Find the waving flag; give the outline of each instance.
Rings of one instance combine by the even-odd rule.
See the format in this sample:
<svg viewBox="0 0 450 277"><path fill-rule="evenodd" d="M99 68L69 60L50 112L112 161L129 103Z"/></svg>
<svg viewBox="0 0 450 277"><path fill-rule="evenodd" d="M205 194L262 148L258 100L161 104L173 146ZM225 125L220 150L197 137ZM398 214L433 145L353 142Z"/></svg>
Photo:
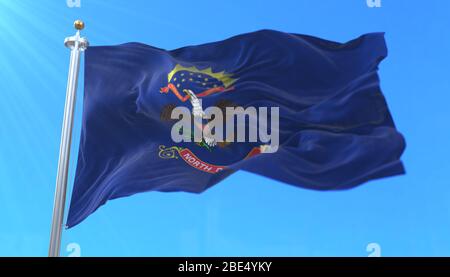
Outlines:
<svg viewBox="0 0 450 277"><path fill-rule="evenodd" d="M146 191L182 191L199 193L216 184L237 170L253 172L298 187L320 190L350 189L369 180L405 173L400 158L405 146L404 138L396 129L379 85L378 66L387 54L383 33L368 34L343 44L308 36L264 30L233 37L222 41L168 51L138 43L131 43L115 46L92 47L86 50L85 71L85 89L81 139L75 180L67 225L71 227L79 223L108 200ZM268 146L260 141L246 142L215 141L207 137L200 141L188 142L175 142L170 135L175 121L170 117L176 107L184 107L196 115L202 116L204 109L215 106L225 110L230 107L279 107L279 146L276 152L266 151Z"/></svg>

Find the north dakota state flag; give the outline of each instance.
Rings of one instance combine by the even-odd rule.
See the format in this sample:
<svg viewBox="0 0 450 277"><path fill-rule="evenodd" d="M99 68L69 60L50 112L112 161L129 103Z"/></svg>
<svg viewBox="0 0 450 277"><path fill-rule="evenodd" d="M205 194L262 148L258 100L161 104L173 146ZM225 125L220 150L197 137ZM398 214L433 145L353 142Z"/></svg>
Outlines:
<svg viewBox="0 0 450 277"><path fill-rule="evenodd" d="M335 190L351 188L370 180L405 173L400 158L406 143L395 126L379 84L378 65L388 55L382 32L367 34L346 43L338 43L309 36L262 30L203 45L185 47L170 51L138 43L131 43L115 46L89 47L86 52L83 118L77 168L67 226L71 227L79 223L108 200L146 191L160 191L165 192L182 191L198 193L204 191L238 170L253 172L293 186L318 190ZM269 143L259 140L254 141L216 140L207 136L197 141L174 141L172 134L174 123L173 112L181 107L201 120L205 109L212 106L224 111L231 107L278 109L278 146L275 151L267 151ZM186 137L194 137L195 123L190 131L180 127Z"/></svg>

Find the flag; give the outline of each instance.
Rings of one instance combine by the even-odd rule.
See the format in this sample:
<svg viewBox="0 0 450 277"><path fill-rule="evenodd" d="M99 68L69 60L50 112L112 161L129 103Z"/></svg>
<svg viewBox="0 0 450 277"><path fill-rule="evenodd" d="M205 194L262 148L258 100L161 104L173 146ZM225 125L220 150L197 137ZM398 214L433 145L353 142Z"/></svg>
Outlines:
<svg viewBox="0 0 450 277"><path fill-rule="evenodd" d="M236 36L222 41L170 50L166 50L139 43L91 47L86 50L82 127L77 166L67 226L75 226L109 200L147 191L173 192L180 191L199 193L204 191L239 170L255 173L297 187L318 190L339 190L351 188L370 180L405 173L400 157L405 147L404 139L395 126L379 84L378 65L388 55L383 33L369 33L346 43L338 43L310 36L286 33L270 30L264 30ZM267 116L278 115L278 127L269 127L268 132L278 132L278 144L273 148L259 137L254 141L216 141L206 136L200 140L175 142L173 138L173 129L178 121L172 114L180 106L201 119L207 107L217 107L222 111L238 107L269 111ZM192 129L180 128L174 132L193 139L196 126Z"/></svg>

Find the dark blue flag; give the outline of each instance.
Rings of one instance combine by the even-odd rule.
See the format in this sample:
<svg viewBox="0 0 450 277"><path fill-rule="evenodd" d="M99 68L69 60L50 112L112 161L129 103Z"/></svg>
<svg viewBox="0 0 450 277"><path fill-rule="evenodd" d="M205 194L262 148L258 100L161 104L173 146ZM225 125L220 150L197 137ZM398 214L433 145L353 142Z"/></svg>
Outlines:
<svg viewBox="0 0 450 277"><path fill-rule="evenodd" d="M79 223L108 200L146 191L182 191L199 193L216 184L237 170L250 171L298 187L319 190L335 190L352 188L369 180L405 173L400 157L406 145L403 137L396 129L379 85L378 66L387 54L383 33L372 33L343 44L308 36L265 30L238 36L222 41L168 51L138 43L131 43L115 46L90 47L86 50L83 119L78 161L67 226L71 227ZM213 143L204 139L192 142L173 142L171 132L176 121L171 116L176 107L185 107L195 113L194 100L201 100L202 109L214 106L224 111L231 107L279 107L279 146L276 152L264 151L266 145L259 140L250 142L220 141ZM186 128L179 128L184 136L193 137Z"/></svg>

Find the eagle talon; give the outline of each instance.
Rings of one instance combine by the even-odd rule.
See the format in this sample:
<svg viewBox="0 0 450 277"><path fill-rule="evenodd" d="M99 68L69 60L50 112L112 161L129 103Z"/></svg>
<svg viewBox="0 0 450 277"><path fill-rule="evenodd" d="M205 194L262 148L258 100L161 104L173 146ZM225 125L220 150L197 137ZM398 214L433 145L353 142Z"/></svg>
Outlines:
<svg viewBox="0 0 450 277"><path fill-rule="evenodd" d="M207 145L211 147L217 146L215 145L217 144L214 138L206 137L204 137L204 140Z"/></svg>

